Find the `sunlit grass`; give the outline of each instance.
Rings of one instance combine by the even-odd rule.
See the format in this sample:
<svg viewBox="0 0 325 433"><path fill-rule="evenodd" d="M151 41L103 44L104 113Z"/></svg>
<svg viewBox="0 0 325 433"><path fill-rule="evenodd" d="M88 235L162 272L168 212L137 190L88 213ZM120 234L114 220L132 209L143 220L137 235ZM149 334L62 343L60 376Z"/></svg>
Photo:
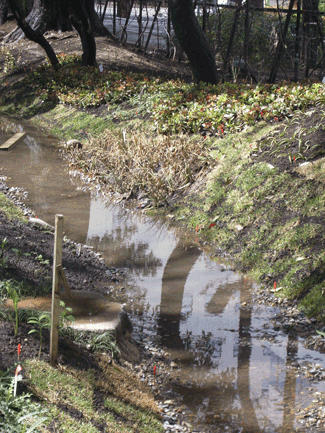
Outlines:
<svg viewBox="0 0 325 433"><path fill-rule="evenodd" d="M26 372L28 388L48 410L48 418L45 425L50 426L53 422L59 430L71 433L78 432L92 432L99 431L95 424L99 424L109 433L121 432L128 433L138 432L149 433L158 433L163 431L163 427L157 416L158 412L153 399L149 394L142 390L142 395L140 390L141 386L136 387L136 380L130 377L129 373L117 367L102 364L103 368L100 373L101 380L97 378L94 370L80 370L76 368L59 366L57 369L44 362L36 360L27 360L26 365ZM105 396L105 405L107 410L98 410L94 401L96 389ZM123 390L123 381L129 388L131 381L135 389L131 392L125 388L121 395L117 392L120 384ZM44 427L44 433L51 430ZM134 402L129 400L134 398Z"/></svg>
<svg viewBox="0 0 325 433"><path fill-rule="evenodd" d="M1 193L0 194L0 211L4 212L8 219L17 218L26 223L27 219L23 213L11 200L7 199L5 195Z"/></svg>

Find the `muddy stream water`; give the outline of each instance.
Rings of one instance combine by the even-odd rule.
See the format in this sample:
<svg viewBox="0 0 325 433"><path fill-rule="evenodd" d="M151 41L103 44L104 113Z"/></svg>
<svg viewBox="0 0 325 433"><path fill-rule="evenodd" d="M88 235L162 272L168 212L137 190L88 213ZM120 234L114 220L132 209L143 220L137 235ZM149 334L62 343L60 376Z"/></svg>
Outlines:
<svg viewBox="0 0 325 433"><path fill-rule="evenodd" d="M150 218L144 214L117 204L109 204L94 191L85 190L78 176L73 175L55 147L53 137L48 137L26 123L2 118L1 123L1 142L16 132L26 131L27 136L10 151L0 153L0 170L9 187L22 187L29 193L25 203L42 219L53 225L55 214L62 213L65 219L64 230L68 238L91 246L103 255L108 266L125 269L127 278L122 287L119 281L115 282L124 297L134 325L134 337L152 349L163 348L178 366L173 372L174 380L170 390L170 398L178 398L186 408L190 421L197 431L262 432L293 432L301 430L300 420L295 415L298 409L310 405L315 393L325 391L325 381L310 381L307 377L292 370L292 364L319 364L325 367L325 355L305 348L299 337L286 334L274 327L272 320L279 310L255 300L256 285L250 279L232 270L230 266L211 256L197 240L195 234L188 233L167 221ZM311 426L305 431L322 431Z"/></svg>

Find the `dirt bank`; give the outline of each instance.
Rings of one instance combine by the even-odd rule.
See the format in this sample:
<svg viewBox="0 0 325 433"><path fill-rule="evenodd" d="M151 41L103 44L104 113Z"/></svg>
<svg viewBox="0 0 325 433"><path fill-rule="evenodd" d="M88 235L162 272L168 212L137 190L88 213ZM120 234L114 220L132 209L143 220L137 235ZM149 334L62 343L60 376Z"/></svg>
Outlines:
<svg viewBox="0 0 325 433"><path fill-rule="evenodd" d="M191 80L191 73L188 64L181 63L177 61L167 61L160 55L161 59L153 53L146 55L142 55L130 46L124 46L118 41L113 41L107 37L96 37L97 57L97 63L103 65L104 69L113 70L117 70L124 69L130 72L143 72L148 75L184 79ZM29 69L37 66L41 64L45 61L46 57L44 50L37 44L24 38L15 43L3 45L0 60L0 67L9 60L6 54L10 52L11 56L15 58L16 66L21 66ZM57 55L63 53L67 55L75 54L79 55L83 54L80 39L76 31L62 33L51 31L44 35L53 48ZM15 26L14 22L9 22L0 27L0 44L3 39Z"/></svg>

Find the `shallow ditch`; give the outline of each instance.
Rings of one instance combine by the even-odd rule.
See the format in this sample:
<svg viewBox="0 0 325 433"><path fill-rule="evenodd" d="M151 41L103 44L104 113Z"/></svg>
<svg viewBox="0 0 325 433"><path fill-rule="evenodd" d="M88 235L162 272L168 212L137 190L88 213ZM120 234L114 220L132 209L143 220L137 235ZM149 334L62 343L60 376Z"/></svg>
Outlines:
<svg viewBox="0 0 325 433"><path fill-rule="evenodd" d="M292 332L296 324L308 328L309 322L295 310L282 326L278 319L280 308L270 306L269 295L259 295L255 283L248 278L233 271L229 265L213 257L196 236L166 220L150 218L136 210L105 201L94 189L90 190L91 181L80 178L78 173L70 173L68 163L62 160L52 137L48 137L26 123L1 118L2 141L15 132L25 131L28 135L10 151L0 153L0 174L7 177L7 186L23 188L29 193L24 203L40 218L53 225L55 214L62 213L65 218L64 232L68 238L92 247L103 256L107 265L125 270L126 280L117 275L113 286L107 292L119 290L134 324L134 337L145 345L154 355L161 347L173 362L167 388L170 401L163 406L167 413L174 403L181 407L195 432L269 432L324 431L325 407L322 402L325 389L325 358L323 354L305 347L304 340ZM177 419L165 416L166 431L177 431ZM157 371L157 384L162 379Z"/></svg>

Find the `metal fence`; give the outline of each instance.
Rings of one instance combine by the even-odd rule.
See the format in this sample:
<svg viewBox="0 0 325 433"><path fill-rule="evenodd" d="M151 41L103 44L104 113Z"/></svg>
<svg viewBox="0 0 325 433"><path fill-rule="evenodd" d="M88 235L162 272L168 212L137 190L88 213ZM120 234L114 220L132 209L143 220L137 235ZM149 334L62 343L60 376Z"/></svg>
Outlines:
<svg viewBox="0 0 325 433"><path fill-rule="evenodd" d="M309 77L316 72L322 76L325 61L324 56L324 14L318 10L317 0L292 0L285 2L281 0L267 0L269 7L265 7L263 0L238 0L229 4L224 0L213 3L202 0L194 2L196 14L215 51L217 64L223 75L236 79L241 74L248 75L257 82L263 74L270 74L271 82L279 72L283 78L296 80L303 77ZM166 3L162 0L136 0L116 0L110 1L102 0L101 4L97 2L97 11L107 28L124 43L130 43L145 51L163 50L167 57L177 58L182 52L174 35Z"/></svg>
<svg viewBox="0 0 325 433"><path fill-rule="evenodd" d="M119 8L119 2L113 1L103 5L97 4L97 12L102 19L104 24L110 31L115 36L124 43L130 43L146 50L168 50L168 46L170 38L171 26L168 14L168 9L162 1L152 2L141 2L136 4L133 1L129 3L129 9L125 9Z"/></svg>

